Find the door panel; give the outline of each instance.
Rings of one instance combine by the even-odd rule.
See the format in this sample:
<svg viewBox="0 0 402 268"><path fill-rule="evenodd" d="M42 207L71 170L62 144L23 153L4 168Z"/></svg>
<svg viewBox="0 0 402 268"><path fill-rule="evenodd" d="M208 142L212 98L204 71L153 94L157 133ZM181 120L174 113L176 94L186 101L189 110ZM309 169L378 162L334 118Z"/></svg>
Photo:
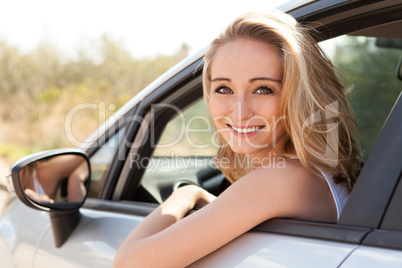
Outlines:
<svg viewBox="0 0 402 268"><path fill-rule="evenodd" d="M241 236L222 248L212 253L200 260L194 263L191 267L310 267L338 267L342 262L358 245L321 240L256 232L250 232Z"/></svg>
<svg viewBox="0 0 402 268"><path fill-rule="evenodd" d="M34 262L34 267L39 267L43 268L48 267L66 268L77 267L112 267L113 261L117 250L121 244L131 231L144 217L138 216L125 215L117 213L104 212L86 209L81 209L82 216L80 221L73 233L60 248L55 248L51 228L47 232L37 252Z"/></svg>
<svg viewBox="0 0 402 268"><path fill-rule="evenodd" d="M267 263L272 267L338 267L342 262L357 246L353 244L333 242L321 240L279 235L253 231L244 234L227 245L196 262L191 267L267 267ZM95 211L88 209L81 209L82 217L79 224L64 245L59 248L55 248L51 228L49 227L35 256L33 267L111 267L116 251L133 228L141 221L144 217L116 213Z"/></svg>
<svg viewBox="0 0 402 268"><path fill-rule="evenodd" d="M3 216L0 222L0 267L31 267L34 259L36 248L47 229L50 228L49 217L47 213L31 209L18 200L15 200L15 202Z"/></svg>
<svg viewBox="0 0 402 268"><path fill-rule="evenodd" d="M398 250L378 248L376 247L362 246L353 252L353 254L339 267L346 268L363 267L367 268L390 267L402 267L402 251Z"/></svg>

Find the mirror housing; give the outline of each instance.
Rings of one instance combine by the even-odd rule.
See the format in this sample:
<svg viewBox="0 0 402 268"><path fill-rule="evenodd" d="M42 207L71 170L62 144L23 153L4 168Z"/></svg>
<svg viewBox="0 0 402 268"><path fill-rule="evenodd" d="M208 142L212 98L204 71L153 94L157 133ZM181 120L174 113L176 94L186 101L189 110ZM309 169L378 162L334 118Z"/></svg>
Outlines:
<svg viewBox="0 0 402 268"><path fill-rule="evenodd" d="M84 203L89 191L90 181L90 164L89 159L85 153L76 149L56 149L37 153L27 156L17 161L11 168L12 183L17 197L27 206L35 209L49 212L50 219L56 247L60 247L67 239L75 228L79 221L81 215L79 209Z"/></svg>

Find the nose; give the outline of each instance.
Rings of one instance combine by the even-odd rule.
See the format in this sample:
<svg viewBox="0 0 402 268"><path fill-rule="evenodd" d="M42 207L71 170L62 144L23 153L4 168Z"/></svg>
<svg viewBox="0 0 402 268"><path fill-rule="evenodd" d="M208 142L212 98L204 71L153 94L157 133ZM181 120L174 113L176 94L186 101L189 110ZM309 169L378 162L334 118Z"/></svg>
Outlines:
<svg viewBox="0 0 402 268"><path fill-rule="evenodd" d="M252 103L250 99L250 98L245 95L241 94L240 93L236 99L236 101L233 105L232 109L232 113L231 115L233 120L240 121L238 122L243 121L249 119L253 116L254 112L253 111L254 107L252 107Z"/></svg>

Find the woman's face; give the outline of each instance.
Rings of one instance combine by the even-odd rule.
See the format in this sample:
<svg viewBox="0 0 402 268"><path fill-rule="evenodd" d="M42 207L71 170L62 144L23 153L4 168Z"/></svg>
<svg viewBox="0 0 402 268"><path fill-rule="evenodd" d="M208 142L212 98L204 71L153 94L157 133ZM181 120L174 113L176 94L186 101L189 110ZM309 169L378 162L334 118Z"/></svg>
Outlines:
<svg viewBox="0 0 402 268"><path fill-rule="evenodd" d="M280 116L281 85L282 79L282 65L276 51L270 46L262 42L248 39L240 39L228 43L219 48L212 63L211 70L211 86L209 108L217 130L234 151L241 154L249 153L251 157L264 157L277 155L282 152L286 141L286 137Z"/></svg>

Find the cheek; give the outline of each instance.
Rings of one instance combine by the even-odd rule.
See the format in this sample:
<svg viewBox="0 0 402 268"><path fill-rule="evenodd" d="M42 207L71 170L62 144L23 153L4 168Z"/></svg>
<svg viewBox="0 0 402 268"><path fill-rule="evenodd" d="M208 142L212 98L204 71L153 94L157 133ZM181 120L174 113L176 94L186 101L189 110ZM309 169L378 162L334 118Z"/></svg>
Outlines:
<svg viewBox="0 0 402 268"><path fill-rule="evenodd" d="M260 100L253 103L253 107L259 107L259 108L255 110L256 114L267 119L269 121L275 121L279 119L280 115L280 103L276 100L272 99L270 100L266 100L260 101Z"/></svg>
<svg viewBox="0 0 402 268"><path fill-rule="evenodd" d="M216 105L213 97L211 96L209 100L208 106L209 104L209 110L212 117L213 118L214 118L217 111L216 110Z"/></svg>
<svg viewBox="0 0 402 268"><path fill-rule="evenodd" d="M216 120L223 116L227 113L228 107L228 105L224 103L221 102L223 101L219 101L219 99L211 95L209 102L209 110L212 117L213 120L214 118L215 123L217 123Z"/></svg>
<svg viewBox="0 0 402 268"><path fill-rule="evenodd" d="M270 122L271 130L275 132L276 133L275 135L283 136L281 135L285 133L283 123L285 118L281 116L279 108L279 105L277 105L276 109L275 109L270 112L267 111L267 116L270 116L267 118Z"/></svg>

